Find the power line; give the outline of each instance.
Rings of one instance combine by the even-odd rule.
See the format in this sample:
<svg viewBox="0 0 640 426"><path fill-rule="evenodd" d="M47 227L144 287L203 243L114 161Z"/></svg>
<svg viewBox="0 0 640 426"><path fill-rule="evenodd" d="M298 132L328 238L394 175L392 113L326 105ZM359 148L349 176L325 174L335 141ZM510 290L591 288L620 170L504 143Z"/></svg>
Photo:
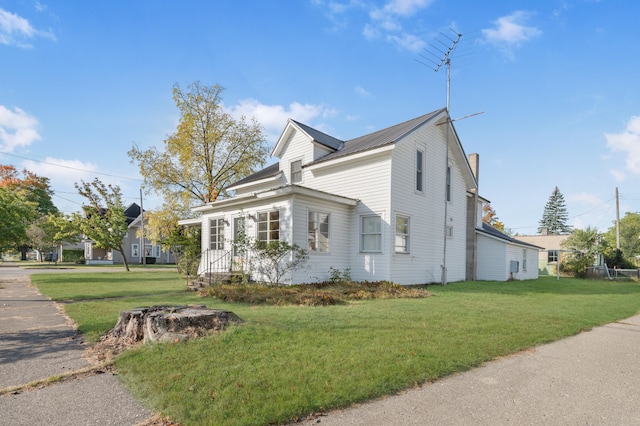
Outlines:
<svg viewBox="0 0 640 426"><path fill-rule="evenodd" d="M144 180L139 178L134 178L117 175L106 173L99 172L77 168L75 167L58 164L44 161L26 157L10 153L4 152L0 152L0 154L14 157L36 162L49 165L87 173L105 176L134 181L144 182Z"/></svg>

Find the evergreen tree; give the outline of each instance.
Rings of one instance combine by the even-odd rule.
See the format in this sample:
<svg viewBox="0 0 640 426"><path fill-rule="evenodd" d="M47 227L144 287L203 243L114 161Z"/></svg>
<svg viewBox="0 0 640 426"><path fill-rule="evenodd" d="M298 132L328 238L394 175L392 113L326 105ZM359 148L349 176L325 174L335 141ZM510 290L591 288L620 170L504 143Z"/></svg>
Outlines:
<svg viewBox="0 0 640 426"><path fill-rule="evenodd" d="M567 225L568 218L568 214L565 203L564 197L556 186L544 209L543 216L539 223L538 232L541 232L543 228L546 228L548 233L553 235L571 232L571 226Z"/></svg>

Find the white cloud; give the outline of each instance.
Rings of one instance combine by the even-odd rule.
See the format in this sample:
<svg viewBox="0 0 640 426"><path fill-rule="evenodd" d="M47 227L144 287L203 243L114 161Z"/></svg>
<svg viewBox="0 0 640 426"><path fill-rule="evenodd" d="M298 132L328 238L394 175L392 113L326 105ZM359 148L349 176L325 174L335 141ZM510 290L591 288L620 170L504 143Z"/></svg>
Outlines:
<svg viewBox="0 0 640 426"><path fill-rule="evenodd" d="M376 9L374 13L388 16L392 15L397 16L408 17L413 15L420 10L430 5L434 0L391 0L384 5L382 9Z"/></svg>
<svg viewBox="0 0 640 426"><path fill-rule="evenodd" d="M63 183L67 186L71 186L76 182L80 182L80 180L89 181L93 180L96 176L96 172L98 168L97 164L84 162L77 160L67 160L50 157L48 157L41 161L26 160L22 163L24 167L40 176L46 176L53 182Z"/></svg>
<svg viewBox="0 0 640 426"><path fill-rule="evenodd" d="M579 203L586 204L592 206L599 206L603 204L603 202L601 198L593 194L588 193L584 191L576 194L571 194L567 195L567 201L577 202Z"/></svg>
<svg viewBox="0 0 640 426"><path fill-rule="evenodd" d="M11 110L0 104L0 150L7 152L13 152L15 148L28 146L34 142L42 139L37 130L39 124L36 118L31 116L21 109L16 107Z"/></svg>
<svg viewBox="0 0 640 426"><path fill-rule="evenodd" d="M414 15L431 4L434 0L390 0L383 7L372 9L369 14L370 22L364 26L363 35L370 40L384 36L386 40L396 45L399 49L417 52L425 47L425 43L419 37L404 30L401 21Z"/></svg>
<svg viewBox="0 0 640 426"><path fill-rule="evenodd" d="M494 21L494 28L484 29L482 32L486 40L497 45L513 47L518 47L524 42L541 35L542 31L535 27L526 25L526 23L533 14L523 11L515 11L510 15L501 17Z"/></svg>
<svg viewBox="0 0 640 426"><path fill-rule="evenodd" d="M640 116L633 116L627 124L626 131L618 133L605 134L608 148L615 152L623 152L625 160L624 169L633 174L640 175ZM624 177L622 173L618 171L615 176Z"/></svg>
<svg viewBox="0 0 640 426"><path fill-rule="evenodd" d="M399 36L394 35L390 35L386 38L396 44L402 50L406 50L414 52L417 52L425 48L426 44L425 41L416 36L409 34L404 33Z"/></svg>
<svg viewBox="0 0 640 426"><path fill-rule="evenodd" d="M279 137L285 126L289 118L307 124L312 121L319 118L328 118L336 115L337 111L335 109L326 107L321 105L303 104L296 102L289 104L288 108L281 105L265 105L254 99L241 100L237 105L225 108L236 118L243 116L248 118L253 117L264 127L268 138L272 143Z"/></svg>
<svg viewBox="0 0 640 426"><path fill-rule="evenodd" d="M28 40L38 37L48 38L55 41L55 35L50 31L44 31L36 29L25 19L16 14L12 13L0 8L0 44L13 45L23 48L31 48L32 44Z"/></svg>
<svg viewBox="0 0 640 426"><path fill-rule="evenodd" d="M362 87L360 86L356 86L355 91L358 95L364 98L368 98L372 96L372 94Z"/></svg>
<svg viewBox="0 0 640 426"><path fill-rule="evenodd" d="M616 182L622 182L625 180L626 176L626 174L622 171L615 169L613 169L609 171L610 173L613 177Z"/></svg>

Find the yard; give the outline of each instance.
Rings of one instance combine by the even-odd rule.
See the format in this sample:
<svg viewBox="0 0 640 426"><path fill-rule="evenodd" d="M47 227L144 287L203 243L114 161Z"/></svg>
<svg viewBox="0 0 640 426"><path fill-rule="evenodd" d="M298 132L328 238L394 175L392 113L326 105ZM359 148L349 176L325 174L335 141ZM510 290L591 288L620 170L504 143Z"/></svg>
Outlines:
<svg viewBox="0 0 640 426"><path fill-rule="evenodd" d="M476 366L486 361L636 314L640 309L640 283L547 278L525 282L477 282L451 283L448 287L428 286L432 297L351 301L346 304L319 307L254 305L224 302L214 298L202 298L184 290L184 283L174 272L99 273L33 275L32 280L45 294L64 303L67 314L72 317L89 340L94 341L114 326L120 311L140 306L195 303L232 311L246 321L243 325L233 327L222 334L185 343L148 345L126 352L116 359L115 366L122 381L152 409L183 425L197 424L254 425L287 423L311 414L390 394Z"/></svg>

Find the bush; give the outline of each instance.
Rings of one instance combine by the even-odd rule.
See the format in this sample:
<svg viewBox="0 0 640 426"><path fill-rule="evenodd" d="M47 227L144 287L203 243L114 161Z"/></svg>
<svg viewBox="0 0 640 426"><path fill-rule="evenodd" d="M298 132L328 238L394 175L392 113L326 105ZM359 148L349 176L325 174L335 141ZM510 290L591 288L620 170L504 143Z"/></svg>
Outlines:
<svg viewBox="0 0 640 426"><path fill-rule="evenodd" d="M64 262L68 262L79 263L80 260L84 260L84 250L80 249L63 249L62 256L62 261Z"/></svg>
<svg viewBox="0 0 640 426"><path fill-rule="evenodd" d="M254 283L237 285L229 284L219 284L200 291L200 295L204 297L214 297L227 302L236 302L257 305L283 305L322 306L344 304L354 300L388 299L395 298L424 298L432 295L423 287L407 287L383 281L381 282L367 282L357 283L349 282L337 283L329 282L313 284L306 284L287 286L277 286Z"/></svg>

